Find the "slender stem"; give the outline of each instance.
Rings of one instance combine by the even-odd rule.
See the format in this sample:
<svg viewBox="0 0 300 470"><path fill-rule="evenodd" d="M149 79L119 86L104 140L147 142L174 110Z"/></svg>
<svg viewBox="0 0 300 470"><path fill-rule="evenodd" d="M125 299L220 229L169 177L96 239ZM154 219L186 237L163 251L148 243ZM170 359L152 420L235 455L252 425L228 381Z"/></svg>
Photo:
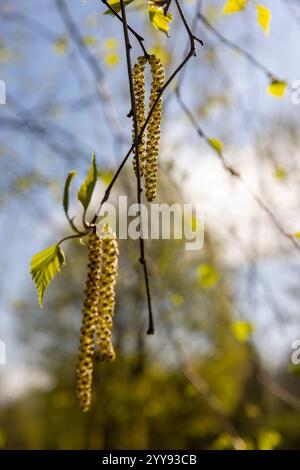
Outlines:
<svg viewBox="0 0 300 470"><path fill-rule="evenodd" d="M186 55L182 61L174 71L157 94L157 96L152 106L142 127L138 136L139 142L144 132L154 111L156 106L164 92L179 73L188 62L195 54L195 37L189 34L190 42L190 48ZM132 152L134 147L134 142L127 152L112 179L110 183L107 187L103 197L92 221L93 225L96 223L102 207L104 203L108 200L111 191L115 183L118 178L120 173L127 161ZM180 9L180 17L185 16L180 7Z"/></svg>
<svg viewBox="0 0 300 470"><path fill-rule="evenodd" d="M137 165L137 194L139 207L141 203L141 185L138 152L138 145L143 134L160 99L164 92L179 73L192 57L196 55L195 41L203 45L202 41L194 36L187 22L183 11L178 1L179 0L175 0L178 11L188 35L190 42L190 48L183 60L174 71L158 92L155 100L139 133L138 132L135 103L134 98L130 51L131 47L129 40L127 20L126 15L124 0L120 0L123 28L126 51L127 66L132 108L131 113L133 117L134 125L134 141L123 159L106 190L97 210L91 222L91 226L96 224L103 205L108 200L111 191L122 170L134 148L136 149ZM140 262L143 266L149 314L149 321L148 334L153 334L154 330L152 310L152 306L147 265L145 258L143 237L141 235L140 240L140 252L141 250ZM142 222L140 213L140 226L142 235Z"/></svg>
<svg viewBox="0 0 300 470"><path fill-rule="evenodd" d="M83 236L89 235L87 234L91 231L89 229L88 231L80 233L80 234L73 235L67 236L60 240L57 244L58 245L59 245L65 241L72 239L84 237Z"/></svg>
<svg viewBox="0 0 300 470"><path fill-rule="evenodd" d="M164 15L165 17L168 13L168 11L171 5L172 1L173 0L167 0L166 4L164 8Z"/></svg>
<svg viewBox="0 0 300 470"><path fill-rule="evenodd" d="M205 27L207 29L223 44L231 49L235 50L237 52L256 68L262 72L269 80L274 81L282 81L266 67L262 64L254 57L247 51L238 45L228 39L215 28L199 10L198 14L198 18ZM288 88L291 89L290 85L288 85Z"/></svg>
<svg viewBox="0 0 300 470"><path fill-rule="evenodd" d="M75 230L75 232L80 235L83 233L77 228L78 227L74 224L73 219L72 220L69 216L67 212L66 215L66 216L70 226L74 232Z"/></svg>
<svg viewBox="0 0 300 470"><path fill-rule="evenodd" d="M104 112L106 120L113 132L115 139L118 144L121 144L125 142L125 137L114 107L112 103L112 97L103 71L98 61L90 51L83 38L77 26L72 17L69 5L65 0L55 0L58 9L71 38L76 45L79 53L90 69L95 78L96 86L96 91L104 107Z"/></svg>
<svg viewBox="0 0 300 470"><path fill-rule="evenodd" d="M131 47L129 39L126 11L124 3L124 0L120 0L123 29L126 53L127 69L129 85L131 105L131 109L133 121L134 133L134 144L136 159L137 200L139 208L140 234L139 240L140 244L140 258L139 260L143 268L144 277L147 297L149 321L147 334L154 334L154 324L153 317L151 296L149 278L147 263L145 255L145 245L143 235L143 230L141 210L141 196L142 192L139 155L139 134L137 120L137 112L134 93L134 88L132 72L131 57Z"/></svg>
<svg viewBox="0 0 300 470"><path fill-rule="evenodd" d="M141 35L137 33L134 29L127 24L127 29L135 36L141 47L146 58L150 57L143 43L144 39ZM123 19L113 7L109 4L107 0L101 0L104 5L123 23Z"/></svg>
<svg viewBox="0 0 300 470"><path fill-rule="evenodd" d="M246 189L252 198L261 209L266 213L276 229L286 238L289 239L296 249L300 251L300 246L297 240L283 228L277 217L264 201L260 197L248 184L241 174L236 171L233 167L228 164L222 153L214 149L215 152L220 159L222 163L224 169L232 176L238 179L240 182ZM206 134L196 121L196 119L191 111L184 102L181 97L179 90L177 88L176 93L177 100L180 106L185 113L188 118L196 131L199 137L201 138L212 148L211 142Z"/></svg>

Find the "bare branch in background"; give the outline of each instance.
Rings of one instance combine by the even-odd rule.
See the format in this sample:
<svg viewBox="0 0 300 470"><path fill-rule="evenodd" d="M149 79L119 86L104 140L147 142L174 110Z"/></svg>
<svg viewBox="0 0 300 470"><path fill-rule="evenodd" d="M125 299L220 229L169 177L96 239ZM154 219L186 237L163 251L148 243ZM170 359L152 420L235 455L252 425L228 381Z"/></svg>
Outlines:
<svg viewBox="0 0 300 470"><path fill-rule="evenodd" d="M95 79L97 93L104 107L104 112L109 126L113 132L117 143L121 144L126 141L126 137L125 137L114 107L112 97L104 73L100 67L99 63L91 53L88 47L85 43L76 25L71 16L69 9L64 0L56 0L56 4L69 34L71 38L77 46L78 50L82 57L88 65Z"/></svg>

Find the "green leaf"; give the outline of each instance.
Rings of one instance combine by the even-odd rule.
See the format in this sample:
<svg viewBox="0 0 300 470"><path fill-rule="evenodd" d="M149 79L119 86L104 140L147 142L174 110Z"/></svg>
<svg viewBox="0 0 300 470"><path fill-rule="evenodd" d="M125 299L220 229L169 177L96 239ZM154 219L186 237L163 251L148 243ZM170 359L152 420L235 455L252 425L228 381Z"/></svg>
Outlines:
<svg viewBox="0 0 300 470"><path fill-rule="evenodd" d="M40 252L32 257L31 264L31 269L30 269L32 277L38 291L39 304L43 308L43 297L46 289L48 285L56 273L60 271L63 264L65 264L65 257L64 253L61 249L58 244L56 244L51 246Z"/></svg>
<svg viewBox="0 0 300 470"><path fill-rule="evenodd" d="M215 138L208 138L208 142L211 147L220 155L222 154L223 147L223 143L219 140Z"/></svg>
<svg viewBox="0 0 300 470"><path fill-rule="evenodd" d="M100 178L104 183L104 184L108 186L111 182L113 177L113 172L108 170L106 171L100 172L99 176Z"/></svg>
<svg viewBox="0 0 300 470"><path fill-rule="evenodd" d="M167 15L164 15L164 11L163 7L159 7L149 2L149 8L148 8L150 20L155 29L156 29L164 33L168 36L169 27L169 23L173 20L171 13L167 13Z"/></svg>
<svg viewBox="0 0 300 470"><path fill-rule="evenodd" d="M117 13L120 12L121 9L121 5L119 0L109 0L108 3ZM115 16L113 12L109 9L108 9L103 12L103 15L108 15ZM126 6L133 2L135 0L124 0L124 5Z"/></svg>
<svg viewBox="0 0 300 470"><path fill-rule="evenodd" d="M256 5L257 13L257 19L258 23L261 27L266 35L268 35L270 30L271 12L268 8L261 4Z"/></svg>
<svg viewBox="0 0 300 470"><path fill-rule="evenodd" d="M184 301L184 299L182 295L180 294L176 294L176 293L172 295L171 295L170 299L172 304L176 306L180 306Z"/></svg>
<svg viewBox="0 0 300 470"><path fill-rule="evenodd" d="M231 14L239 12L245 9L248 0L227 0L227 1L223 8L223 13L226 14Z"/></svg>
<svg viewBox="0 0 300 470"><path fill-rule="evenodd" d="M96 37L91 35L86 35L88 36L83 37L83 40L85 44L86 45L91 47L96 45L97 43L97 39Z"/></svg>
<svg viewBox="0 0 300 470"><path fill-rule="evenodd" d="M198 269L199 282L202 288L209 288L215 286L219 279L219 274L215 269L214 267L208 264L201 264Z"/></svg>
<svg viewBox="0 0 300 470"><path fill-rule="evenodd" d="M62 55L66 53L68 48L68 38L64 36L62 36L55 41L54 46L54 51L58 54Z"/></svg>
<svg viewBox="0 0 300 470"><path fill-rule="evenodd" d="M259 432L258 441L258 449L261 450L272 450L279 446L282 441L282 438L280 434L275 430L262 430Z"/></svg>
<svg viewBox="0 0 300 470"><path fill-rule="evenodd" d="M274 80L269 84L268 91L270 95L278 98L282 98L284 96L287 85L285 81Z"/></svg>
<svg viewBox="0 0 300 470"><path fill-rule="evenodd" d="M280 180L284 180L287 176L287 174L284 168L280 166L278 166L275 168L274 175L275 177Z"/></svg>
<svg viewBox="0 0 300 470"><path fill-rule="evenodd" d="M239 342L245 342L248 340L254 329L253 325L249 322L245 321L236 321L231 324L231 330L235 337Z"/></svg>
<svg viewBox="0 0 300 470"><path fill-rule="evenodd" d="M95 187L97 179L97 171L95 154L93 151L91 165L87 177L83 183L80 187L78 193L78 199L82 204L85 210L86 209L87 209L91 199L93 191Z"/></svg>
<svg viewBox="0 0 300 470"><path fill-rule="evenodd" d="M68 219L69 219L68 213L69 203L69 192L72 181L75 176L76 176L77 172L73 170L69 173L69 174L66 180L64 189L63 200L63 205L65 213Z"/></svg>

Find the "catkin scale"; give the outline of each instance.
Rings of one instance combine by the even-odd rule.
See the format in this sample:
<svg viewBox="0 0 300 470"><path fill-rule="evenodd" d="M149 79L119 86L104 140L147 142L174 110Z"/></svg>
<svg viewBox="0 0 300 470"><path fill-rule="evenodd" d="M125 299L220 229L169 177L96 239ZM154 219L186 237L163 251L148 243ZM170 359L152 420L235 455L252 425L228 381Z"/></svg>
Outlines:
<svg viewBox="0 0 300 470"><path fill-rule="evenodd" d="M115 352L112 343L111 335L113 323L115 304L115 287L118 264L118 246L115 234L106 226L101 234L102 246L102 264L99 287L98 316L96 330L97 357L102 361L112 362L115 358Z"/></svg>
<svg viewBox="0 0 300 470"><path fill-rule="evenodd" d="M145 176L145 183L146 197L149 202L153 201L156 197L158 177L158 159L162 111L162 96L157 100L160 91L164 84L164 68L161 60L154 55L150 55L148 59L143 56L139 57L132 71L136 112L138 135L145 123L146 117L146 108L145 101L146 97L145 86L145 64L149 61L152 76L151 89L149 101L149 111L155 105L154 109L147 125L147 137L144 132L140 139L138 148L140 176ZM135 173L137 174L137 159L135 145L133 151L133 165ZM135 130L133 125L132 135L134 142L135 136Z"/></svg>
<svg viewBox="0 0 300 470"><path fill-rule="evenodd" d="M133 82L134 96L136 111L137 124L137 128L138 136L145 122L146 118L146 112L145 99L146 95L145 84L145 67L147 60L144 56L139 56L136 63L133 67L132 74ZM139 171L141 177L144 173L145 149L145 139L144 132L140 139L138 148L139 162ZM136 149L134 145L133 152L133 167L136 174L137 174L137 160ZM135 128L134 123L132 129L132 134L133 142L135 142Z"/></svg>
<svg viewBox="0 0 300 470"><path fill-rule="evenodd" d="M153 112L149 120L147 128L147 138L145 164L145 181L146 197L149 202L152 202L156 197L158 177L158 157L161 126L162 108L163 103L161 96L156 103L159 93L164 84L164 68L161 60L154 55L149 56L149 62L152 76L151 89L149 103L149 110L155 105Z"/></svg>
<svg viewBox="0 0 300 470"><path fill-rule="evenodd" d="M89 256L88 273L82 315L82 323L80 335L80 341L79 358L77 368L76 397L82 410L85 412L89 410L91 403L93 372L94 344L94 337L98 313L99 291L99 287L101 268L102 246L102 241L94 231L89 236L88 242Z"/></svg>

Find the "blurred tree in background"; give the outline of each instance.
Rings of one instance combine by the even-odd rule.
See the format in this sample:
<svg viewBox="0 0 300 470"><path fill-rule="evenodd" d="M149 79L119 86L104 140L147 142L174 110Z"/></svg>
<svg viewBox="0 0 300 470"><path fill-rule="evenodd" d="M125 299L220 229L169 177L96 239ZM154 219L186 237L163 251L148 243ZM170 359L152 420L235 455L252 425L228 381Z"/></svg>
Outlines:
<svg viewBox="0 0 300 470"><path fill-rule="evenodd" d="M184 241L172 240L146 241L156 325L155 337L145 336L147 313L137 243L129 240L120 241L120 264L117 287L117 306L114 339L118 359L111 365L96 364L93 405L89 414L82 414L75 401L75 376L87 255L86 247L74 240L66 247L67 265L48 290L44 310L40 312L28 273L29 258L35 253L66 234L61 207L62 187L66 174L74 167L82 177L94 148L100 168L100 179L91 213L130 144L131 122L125 117L129 110L128 85L124 77L125 64L121 22L102 14L105 8L98 0L83 2L30 0L20 7L16 0L6 0L1 4L0 77L7 83L7 104L0 108L1 207L2 247L0 339L5 339L9 353L7 366L1 368L0 448L72 449L171 448L257 449L300 448L300 402L299 367L291 365L289 343L299 335L299 262L297 244L299 193L299 132L297 107L266 94L276 70L288 85L300 72L292 53L282 58L282 43L299 38L299 9L294 1L273 2L274 35L266 40L250 9L229 18L220 15L224 2L204 1L181 2L194 33L204 40L204 48L197 44L197 54L166 91L162 140L158 202L201 202L207 210L204 249L196 253L184 250ZM128 20L145 38L145 45L163 59L168 78L183 57L189 42L175 8L170 7L175 20L170 24L169 38L152 27L142 1L128 6ZM112 192L113 203L118 194L126 194L133 203L137 194L130 161ZM292 24L290 31L282 32L282 17ZM26 372L15 383L11 378L22 369ZM132 37L133 54L139 55L139 46ZM76 221L80 219L79 206L73 205ZM252 65L257 56L263 67ZM281 347L280 359L275 353Z"/></svg>

